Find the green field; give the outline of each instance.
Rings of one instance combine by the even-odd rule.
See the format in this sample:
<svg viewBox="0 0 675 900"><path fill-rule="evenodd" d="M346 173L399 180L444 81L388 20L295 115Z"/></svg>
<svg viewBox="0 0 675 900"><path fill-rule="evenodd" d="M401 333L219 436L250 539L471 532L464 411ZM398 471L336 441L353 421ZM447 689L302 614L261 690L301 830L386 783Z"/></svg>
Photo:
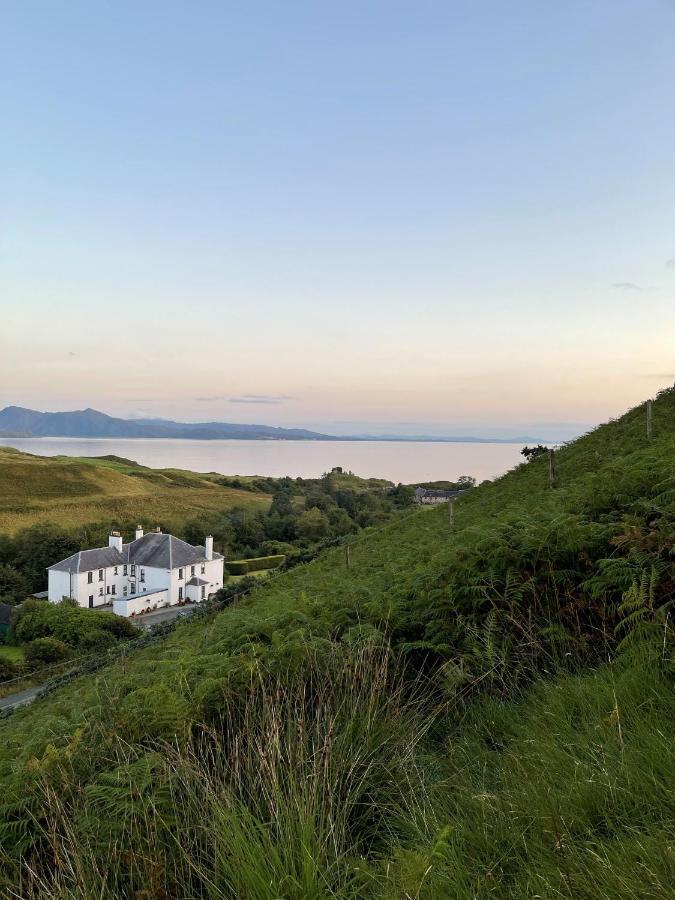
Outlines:
<svg viewBox="0 0 675 900"><path fill-rule="evenodd" d="M0 643L0 658L3 658L15 664L21 664L24 660L24 654L23 650L20 646L2 645Z"/></svg>
<svg viewBox="0 0 675 900"><path fill-rule="evenodd" d="M262 583L243 600L206 619L185 622L164 640L69 684L0 724L0 845L7 881L21 897L149 896L315 900L322 898L583 898L664 900L672 895L675 837L672 808L675 785L673 626L675 519L675 392L669 391L654 403L653 440L646 439L644 405L556 452L556 486L549 487L548 461L544 456L456 500L452 524L445 507L406 513L385 526L350 538L350 566L341 547Z"/></svg>
<svg viewBox="0 0 675 900"><path fill-rule="evenodd" d="M186 521L202 514L228 510L236 506L254 510L266 510L271 502L269 495L219 485L217 474L200 474L174 469L150 469L125 460L67 457L38 457L7 448L0 448L0 533L12 534L36 524L53 524L67 529L99 521L157 520L177 528Z"/></svg>

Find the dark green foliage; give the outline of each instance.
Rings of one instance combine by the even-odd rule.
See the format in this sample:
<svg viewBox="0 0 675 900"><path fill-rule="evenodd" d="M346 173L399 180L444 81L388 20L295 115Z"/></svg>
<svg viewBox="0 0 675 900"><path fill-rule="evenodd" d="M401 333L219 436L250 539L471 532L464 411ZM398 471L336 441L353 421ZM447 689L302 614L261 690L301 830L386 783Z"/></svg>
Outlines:
<svg viewBox="0 0 675 900"><path fill-rule="evenodd" d="M31 668L38 668L63 661L73 653L67 644L55 637L38 637L26 643L24 647L25 661L27 666Z"/></svg>
<svg viewBox="0 0 675 900"><path fill-rule="evenodd" d="M546 445L539 444L532 447L526 446L522 448L521 453L529 462L548 453L549 449Z"/></svg>
<svg viewBox="0 0 675 900"><path fill-rule="evenodd" d="M8 564L0 564L0 602L14 605L23 601L30 592L30 583L27 577L26 577L13 566Z"/></svg>
<svg viewBox="0 0 675 900"><path fill-rule="evenodd" d="M0 656L0 683L16 678L20 673L20 667L15 663L1 655Z"/></svg>
<svg viewBox="0 0 675 900"><path fill-rule="evenodd" d="M12 628L14 637L18 643L27 644L41 638L54 638L81 654L107 649L112 646L119 640L127 640L139 633L131 621L108 612L102 612L85 609L66 601L59 603L51 603L44 601L28 600L16 612Z"/></svg>

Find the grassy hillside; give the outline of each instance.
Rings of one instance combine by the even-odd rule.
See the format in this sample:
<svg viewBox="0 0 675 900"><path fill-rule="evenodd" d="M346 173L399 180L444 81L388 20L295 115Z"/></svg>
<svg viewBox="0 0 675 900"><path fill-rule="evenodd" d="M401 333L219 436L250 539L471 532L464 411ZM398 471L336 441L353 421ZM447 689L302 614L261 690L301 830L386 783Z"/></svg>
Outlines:
<svg viewBox="0 0 675 900"><path fill-rule="evenodd" d="M253 509L266 509L271 501L271 496L224 486L218 483L218 475L205 475L172 469L158 470L137 465L131 461L112 458L38 457L0 446L0 533L11 534L35 524L51 524L69 528L98 521L122 521L156 519L163 522L179 524L203 513L230 509L235 506Z"/></svg>
<svg viewBox="0 0 675 900"><path fill-rule="evenodd" d="M670 804L674 783L672 661L675 521L675 392L669 391L654 403L653 441L646 438L644 405L559 451L556 488L548 487L548 460L538 459L456 500L452 522L445 507L413 512L379 530L352 538L349 568L341 547L276 578L212 617L181 625L170 637L55 692L0 725L0 835L6 880L20 897L188 897L231 898L408 897L670 897L675 837Z"/></svg>

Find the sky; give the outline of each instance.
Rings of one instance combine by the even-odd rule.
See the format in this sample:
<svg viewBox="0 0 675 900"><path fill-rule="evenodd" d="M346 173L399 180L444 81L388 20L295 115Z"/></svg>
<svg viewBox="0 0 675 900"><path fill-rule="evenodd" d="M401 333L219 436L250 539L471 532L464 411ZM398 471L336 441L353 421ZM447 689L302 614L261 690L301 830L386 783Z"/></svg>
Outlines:
<svg viewBox="0 0 675 900"><path fill-rule="evenodd" d="M280 2L4 0L0 13L0 406L15 404L47 411L93 407L115 415L304 426L336 434L367 433L571 436L632 406L675 382L675 0L511 0Z"/></svg>

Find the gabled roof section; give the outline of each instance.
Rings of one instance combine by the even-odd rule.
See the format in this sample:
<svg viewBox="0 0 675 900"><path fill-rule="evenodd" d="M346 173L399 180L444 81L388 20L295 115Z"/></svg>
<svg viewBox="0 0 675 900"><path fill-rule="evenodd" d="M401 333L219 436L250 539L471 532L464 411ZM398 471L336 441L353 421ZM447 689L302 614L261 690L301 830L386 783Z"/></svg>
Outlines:
<svg viewBox="0 0 675 900"><path fill-rule="evenodd" d="M163 569L171 569L199 563L207 561L204 546L194 546L171 535L155 532L151 532L123 546L121 554L116 548L107 547L81 551L49 567L50 570L66 571L72 573L80 573L127 563ZM214 552L213 559L223 559L222 555Z"/></svg>
<svg viewBox="0 0 675 900"><path fill-rule="evenodd" d="M56 570L74 573L89 571L110 566L119 565L126 561L124 557L116 548L106 547L81 551L49 567L49 570Z"/></svg>

